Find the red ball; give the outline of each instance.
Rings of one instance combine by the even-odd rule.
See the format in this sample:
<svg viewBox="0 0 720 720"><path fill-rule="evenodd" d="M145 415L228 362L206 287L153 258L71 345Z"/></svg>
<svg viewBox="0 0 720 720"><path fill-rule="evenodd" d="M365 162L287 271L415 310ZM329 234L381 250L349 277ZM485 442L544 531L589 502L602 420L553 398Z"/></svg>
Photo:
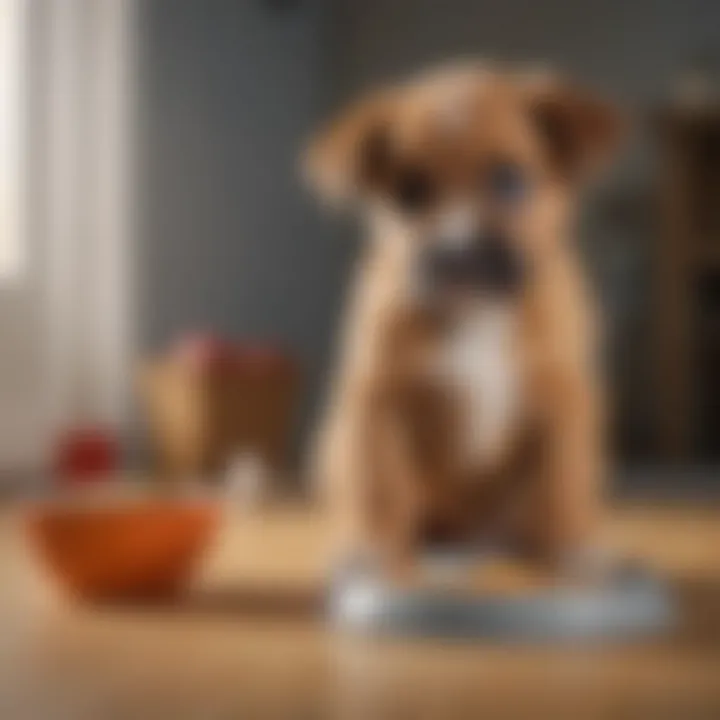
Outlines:
<svg viewBox="0 0 720 720"><path fill-rule="evenodd" d="M71 482L81 482L90 481L106 477L118 468L119 458L119 445L115 436L105 428L95 427L79 427L68 430L58 440L55 451L55 470L60 479Z"/></svg>

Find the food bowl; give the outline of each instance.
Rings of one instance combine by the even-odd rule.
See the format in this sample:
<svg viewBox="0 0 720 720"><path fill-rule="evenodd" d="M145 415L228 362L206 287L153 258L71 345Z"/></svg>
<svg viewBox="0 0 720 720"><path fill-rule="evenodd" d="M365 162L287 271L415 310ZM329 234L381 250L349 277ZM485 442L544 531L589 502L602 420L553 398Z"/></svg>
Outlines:
<svg viewBox="0 0 720 720"><path fill-rule="evenodd" d="M41 560L49 572L70 595L87 601L106 602L169 599L179 594L188 584L219 523L220 511L216 504L206 500L151 499L125 503L107 501L100 504L79 505L62 502L49 503L33 508L28 517L29 534Z"/></svg>

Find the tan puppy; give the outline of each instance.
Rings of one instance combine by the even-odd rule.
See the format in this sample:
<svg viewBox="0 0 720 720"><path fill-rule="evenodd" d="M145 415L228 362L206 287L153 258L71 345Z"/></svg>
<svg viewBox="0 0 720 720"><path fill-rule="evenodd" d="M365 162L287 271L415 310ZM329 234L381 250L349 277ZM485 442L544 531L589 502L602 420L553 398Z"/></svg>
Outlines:
<svg viewBox="0 0 720 720"><path fill-rule="evenodd" d="M367 219L369 236L350 301L336 381L319 441L317 470L337 521L339 553L371 553L390 567L404 567L428 537L451 539L500 535L539 558L564 564L591 546L597 528L603 470L602 415L594 365L595 320L569 236L577 191L614 145L618 128L615 114L601 102L552 78L470 66L447 68L404 85L383 90L348 111L311 145L307 166L311 180L325 197L354 203Z"/></svg>

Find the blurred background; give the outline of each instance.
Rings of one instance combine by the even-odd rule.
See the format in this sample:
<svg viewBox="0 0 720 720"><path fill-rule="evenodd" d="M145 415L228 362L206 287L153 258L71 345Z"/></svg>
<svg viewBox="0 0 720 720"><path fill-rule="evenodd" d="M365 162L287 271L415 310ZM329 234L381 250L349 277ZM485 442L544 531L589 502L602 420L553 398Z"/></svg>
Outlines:
<svg viewBox="0 0 720 720"><path fill-rule="evenodd" d="M0 463L7 484L47 466L62 430L79 424L108 426L130 463L142 466L148 458L147 419L135 396L135 379L140 365L188 333L268 348L292 358L301 377L298 402L291 405L289 465L298 466L325 389L332 346L357 245L356 227L323 218L298 181L297 156L307 136L328 113L367 88L439 62L466 56L547 63L615 98L632 119L632 133L613 172L588 200L580 234L581 249L605 311L607 368L614 409L612 433L620 477L663 484L678 466L694 469L682 476L711 487L720 453L720 161L720 4L707 0L681 3L652 0L588 2L505 0L387 0L0 0L0 202L0 319L3 343L0 365Z"/></svg>

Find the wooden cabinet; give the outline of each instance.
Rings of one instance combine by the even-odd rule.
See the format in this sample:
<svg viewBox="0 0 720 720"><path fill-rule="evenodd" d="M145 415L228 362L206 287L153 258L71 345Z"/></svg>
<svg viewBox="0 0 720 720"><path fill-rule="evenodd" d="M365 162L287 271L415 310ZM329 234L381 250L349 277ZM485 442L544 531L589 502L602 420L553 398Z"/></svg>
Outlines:
<svg viewBox="0 0 720 720"><path fill-rule="evenodd" d="M699 110L670 110L660 114L661 187L659 209L660 224L655 266L654 345L656 424L658 451L664 459L708 461L720 459L720 106Z"/></svg>

